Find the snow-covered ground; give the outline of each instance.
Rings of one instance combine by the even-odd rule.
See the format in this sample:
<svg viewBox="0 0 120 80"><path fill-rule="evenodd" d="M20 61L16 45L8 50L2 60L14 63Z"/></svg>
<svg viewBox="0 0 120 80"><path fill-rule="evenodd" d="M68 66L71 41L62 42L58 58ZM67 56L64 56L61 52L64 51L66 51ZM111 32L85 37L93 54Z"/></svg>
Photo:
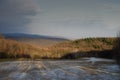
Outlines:
<svg viewBox="0 0 120 80"><path fill-rule="evenodd" d="M120 80L120 71L119 67L115 64L113 60L104 59L96 58L82 58L84 59L76 60L65 60L47 61L14 61L0 62L0 80Z"/></svg>

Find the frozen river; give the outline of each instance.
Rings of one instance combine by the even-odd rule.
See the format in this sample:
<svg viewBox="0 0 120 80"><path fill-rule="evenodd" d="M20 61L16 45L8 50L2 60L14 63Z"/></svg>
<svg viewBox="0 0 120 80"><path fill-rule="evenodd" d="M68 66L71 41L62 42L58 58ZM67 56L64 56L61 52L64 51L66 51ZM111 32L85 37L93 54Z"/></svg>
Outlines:
<svg viewBox="0 0 120 80"><path fill-rule="evenodd" d="M76 60L58 60L54 61L50 60L36 61L12 61L0 62L0 80L120 80L120 72L119 68L115 63L113 60L104 59L96 58L82 58L84 59Z"/></svg>

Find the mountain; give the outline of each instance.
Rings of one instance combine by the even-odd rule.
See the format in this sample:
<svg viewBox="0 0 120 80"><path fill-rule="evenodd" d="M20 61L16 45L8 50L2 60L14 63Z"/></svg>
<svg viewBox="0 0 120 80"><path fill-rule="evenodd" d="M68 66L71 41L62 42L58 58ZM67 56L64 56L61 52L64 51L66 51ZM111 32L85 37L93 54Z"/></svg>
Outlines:
<svg viewBox="0 0 120 80"><path fill-rule="evenodd" d="M39 35L35 34L31 34L19 33L3 33L3 35L7 38L31 38L42 39L46 39L59 40L68 40L64 38L55 37L51 36Z"/></svg>
<svg viewBox="0 0 120 80"><path fill-rule="evenodd" d="M50 36L40 35L32 34L18 33L3 33L4 37L8 39L11 39L16 40L23 43L30 44L40 47L44 47L53 45L60 42L67 41L68 39L56 37Z"/></svg>

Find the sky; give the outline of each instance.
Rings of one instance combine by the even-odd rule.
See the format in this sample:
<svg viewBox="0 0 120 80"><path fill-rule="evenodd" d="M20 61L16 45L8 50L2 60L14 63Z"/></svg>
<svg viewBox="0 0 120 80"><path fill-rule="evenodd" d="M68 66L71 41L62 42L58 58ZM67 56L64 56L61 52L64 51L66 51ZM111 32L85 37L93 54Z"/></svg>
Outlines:
<svg viewBox="0 0 120 80"><path fill-rule="evenodd" d="M43 35L56 36L63 37L71 39L76 39L88 37L112 37L116 36L117 32L120 31L120 0L0 0L0 32L3 33L21 33L38 34Z"/></svg>

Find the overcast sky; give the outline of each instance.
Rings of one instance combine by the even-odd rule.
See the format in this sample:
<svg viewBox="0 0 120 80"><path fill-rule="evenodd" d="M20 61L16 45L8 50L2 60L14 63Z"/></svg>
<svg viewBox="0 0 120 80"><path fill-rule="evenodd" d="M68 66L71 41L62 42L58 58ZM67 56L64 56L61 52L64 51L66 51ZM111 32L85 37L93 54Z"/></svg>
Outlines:
<svg viewBox="0 0 120 80"><path fill-rule="evenodd" d="M120 0L0 0L0 32L3 33L27 33L44 35L59 36L68 38L72 39L75 39L87 37L109 37L116 36L116 34L120 29Z"/></svg>

